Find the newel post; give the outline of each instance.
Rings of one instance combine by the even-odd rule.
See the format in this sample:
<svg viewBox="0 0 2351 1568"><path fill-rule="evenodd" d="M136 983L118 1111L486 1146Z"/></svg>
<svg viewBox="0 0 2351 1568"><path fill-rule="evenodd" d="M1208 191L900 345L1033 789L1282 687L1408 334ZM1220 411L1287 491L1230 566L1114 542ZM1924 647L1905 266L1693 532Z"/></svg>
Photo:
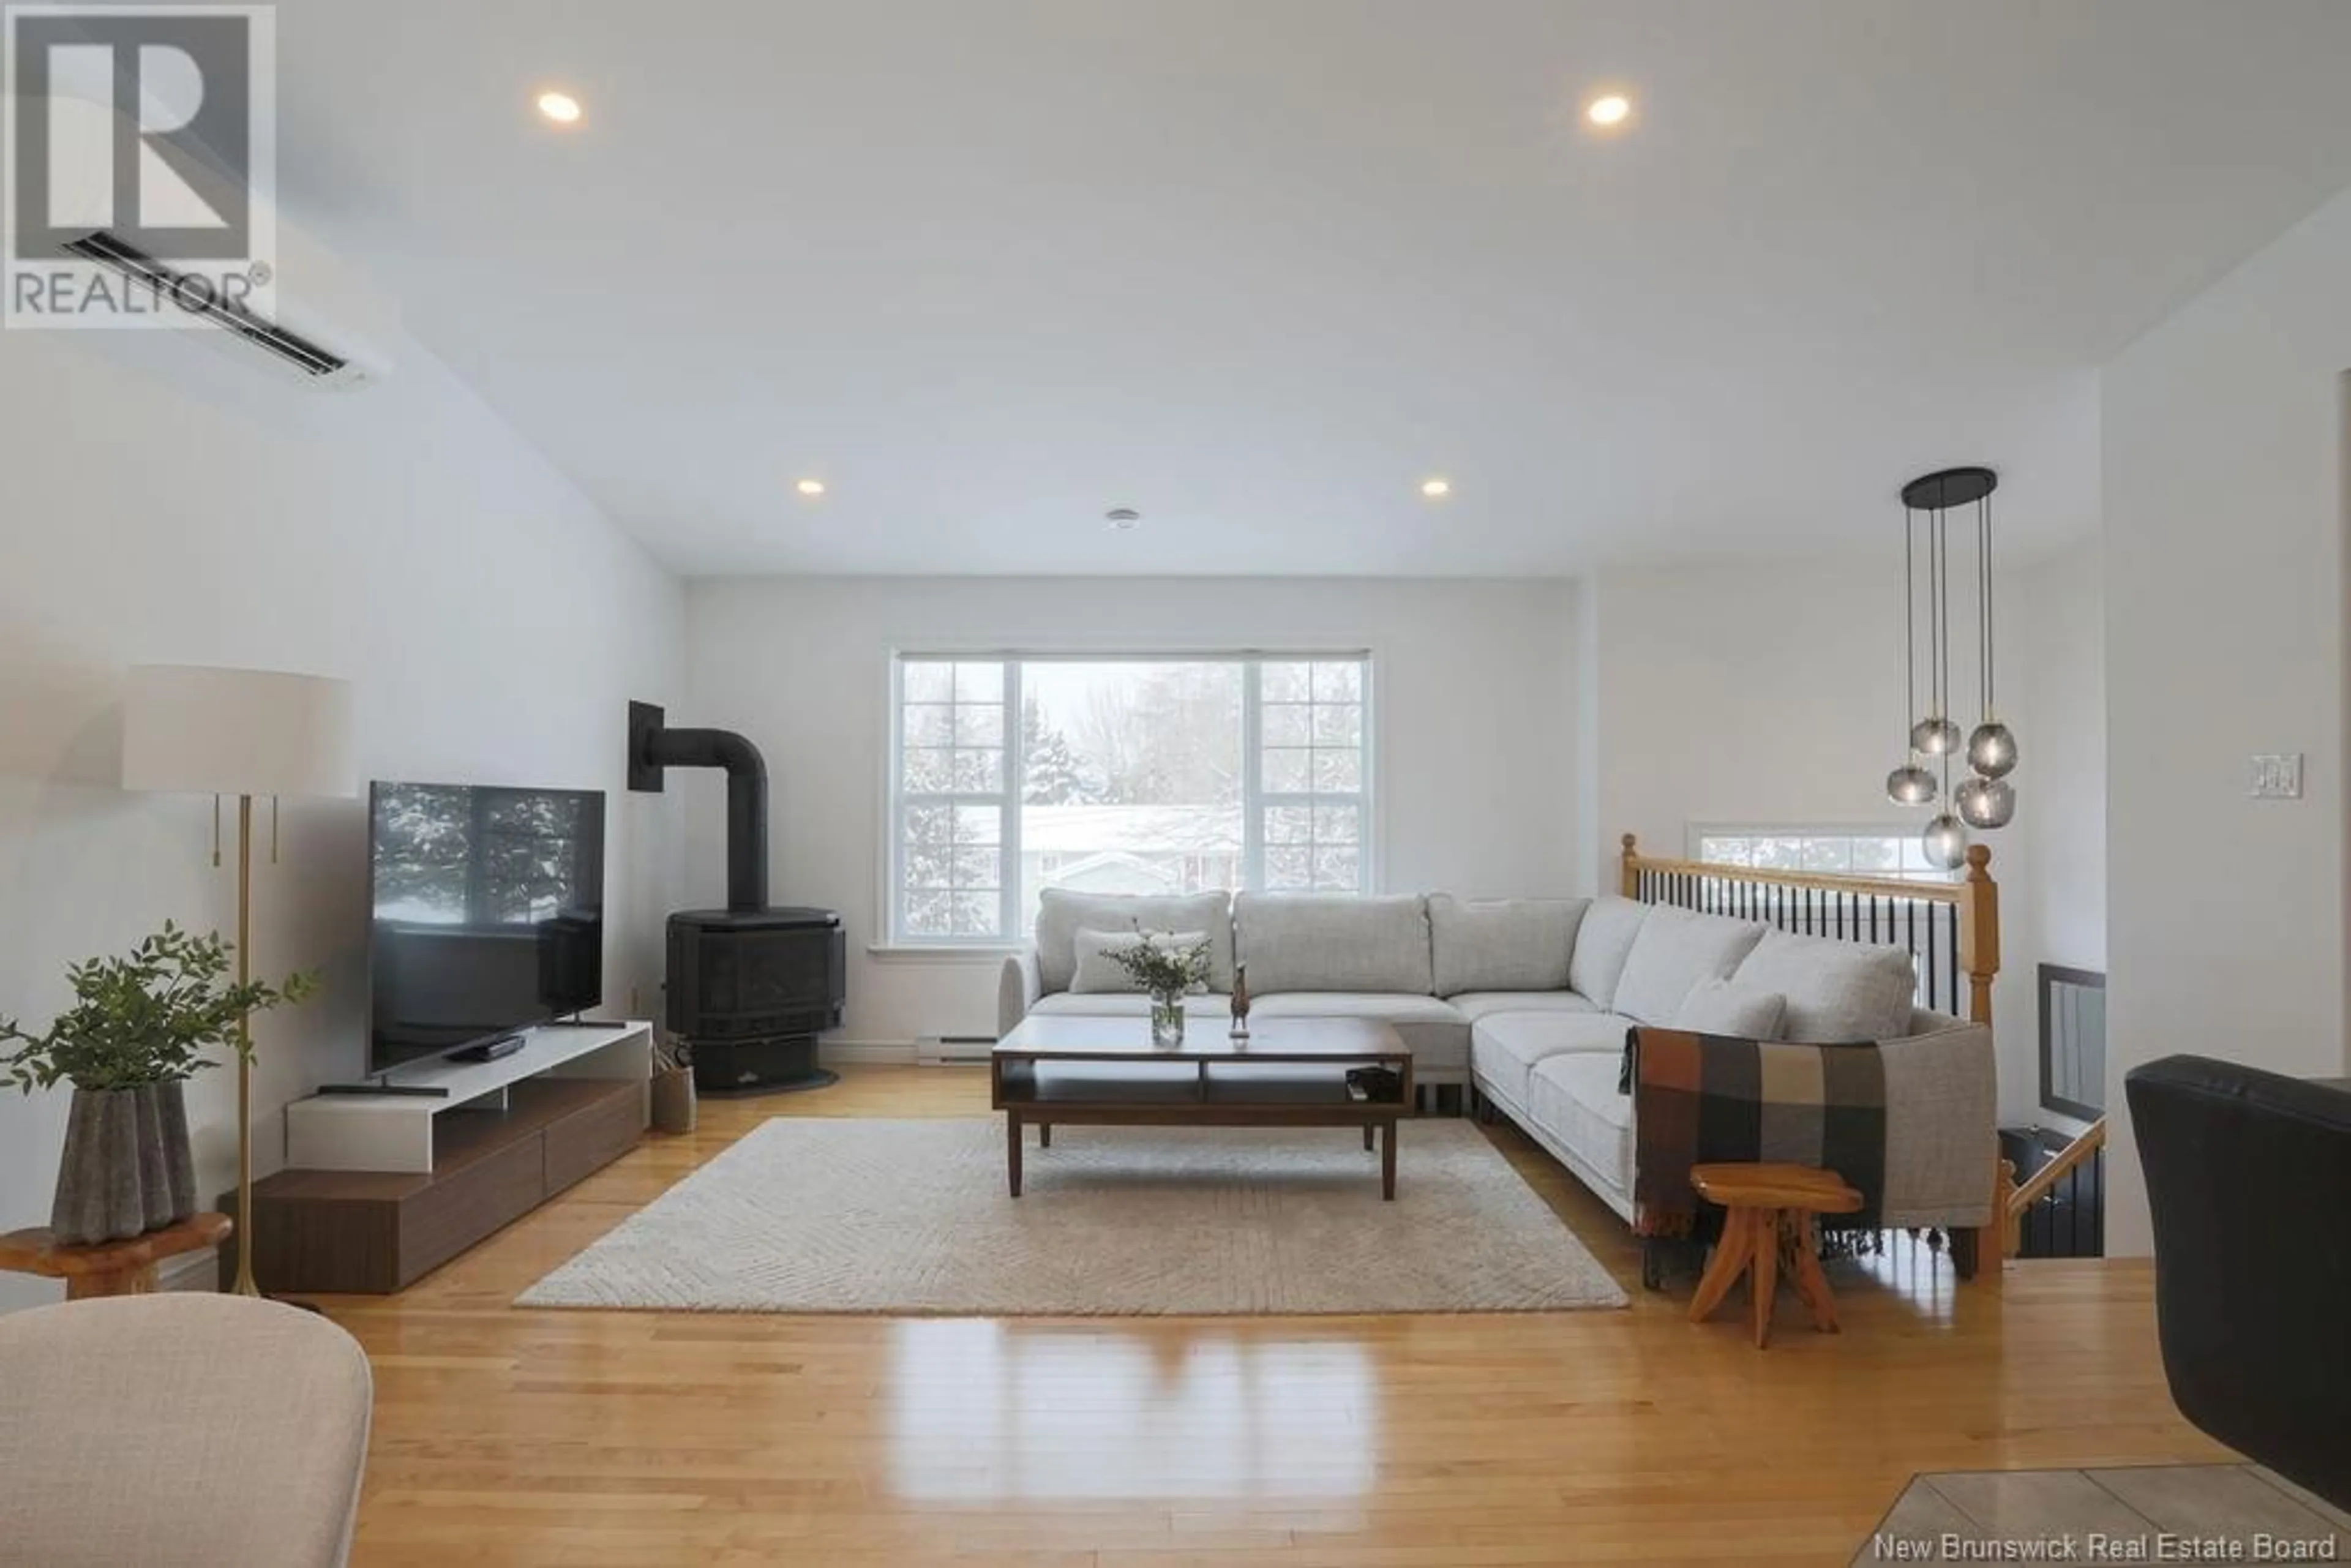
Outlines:
<svg viewBox="0 0 2351 1568"><path fill-rule="evenodd" d="M1623 896L1628 899L1637 899L1639 895L1639 876L1636 835L1627 832L1623 835L1621 841L1622 849L1620 891Z"/></svg>
<svg viewBox="0 0 2351 1568"><path fill-rule="evenodd" d="M1989 1027L1992 1021L1991 991L2001 963L1999 888L1987 869L1991 853L1986 845L1971 845L1967 852L1967 873L1961 883L1959 947L1959 962L1970 981L1969 1020Z"/></svg>

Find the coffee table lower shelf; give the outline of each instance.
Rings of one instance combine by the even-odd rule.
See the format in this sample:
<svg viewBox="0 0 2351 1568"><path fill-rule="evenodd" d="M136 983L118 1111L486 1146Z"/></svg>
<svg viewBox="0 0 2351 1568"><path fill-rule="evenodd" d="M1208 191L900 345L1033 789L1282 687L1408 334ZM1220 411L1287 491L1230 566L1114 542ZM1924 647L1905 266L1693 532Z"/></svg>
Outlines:
<svg viewBox="0 0 2351 1568"><path fill-rule="evenodd" d="M1254 1051L1159 1055L1112 1051L1094 1056L1081 1047L1025 1051L1012 1036L998 1048L991 1067L991 1100L1006 1114L1008 1188L1015 1199L1022 1195L1024 1125L1038 1126L1040 1149L1050 1149L1054 1125L1362 1128L1365 1151L1379 1150L1383 1198L1395 1197L1398 1123L1413 1103L1411 1056L1383 1025L1378 1033L1311 1043L1322 1048L1292 1055L1271 1043ZM1395 1076L1395 1097L1367 1098L1347 1082L1349 1068L1384 1066ZM1343 1055L1333 1046L1353 1046Z"/></svg>

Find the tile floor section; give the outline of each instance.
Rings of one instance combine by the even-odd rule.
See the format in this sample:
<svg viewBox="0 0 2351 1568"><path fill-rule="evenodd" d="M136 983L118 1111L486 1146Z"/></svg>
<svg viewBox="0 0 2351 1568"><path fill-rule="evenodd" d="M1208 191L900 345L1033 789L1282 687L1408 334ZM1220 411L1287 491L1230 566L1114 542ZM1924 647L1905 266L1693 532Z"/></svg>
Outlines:
<svg viewBox="0 0 2351 1568"><path fill-rule="evenodd" d="M2258 1466L2212 1465L2026 1471L1956 1472L1917 1476L1852 1561L1855 1564L2005 1561L2074 1562L2351 1562L2351 1516Z"/></svg>

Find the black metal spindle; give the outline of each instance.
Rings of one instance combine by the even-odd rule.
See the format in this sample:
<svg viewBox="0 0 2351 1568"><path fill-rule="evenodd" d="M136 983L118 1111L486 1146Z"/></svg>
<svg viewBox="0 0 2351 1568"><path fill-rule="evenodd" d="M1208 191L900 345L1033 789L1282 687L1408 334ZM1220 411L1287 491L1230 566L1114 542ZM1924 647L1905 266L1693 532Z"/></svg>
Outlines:
<svg viewBox="0 0 2351 1568"><path fill-rule="evenodd" d="M1931 904L1928 907L1928 937L1927 953L1928 1004L1930 1008L1938 1008L1938 961L1934 929L1935 912L1938 906Z"/></svg>
<svg viewBox="0 0 2351 1568"><path fill-rule="evenodd" d="M1912 960L1915 974L1918 954L1917 925L1917 903L1915 899L1906 900L1903 905L1906 946ZM1930 991L1927 998L1930 1006L1933 1000Z"/></svg>
<svg viewBox="0 0 2351 1568"><path fill-rule="evenodd" d="M1956 905L1946 905L1946 925L1948 949L1948 969L1952 1002L1949 1011L1952 1016L1963 1018L1968 1016L1968 999L1964 994L1964 978L1960 971L1959 910Z"/></svg>

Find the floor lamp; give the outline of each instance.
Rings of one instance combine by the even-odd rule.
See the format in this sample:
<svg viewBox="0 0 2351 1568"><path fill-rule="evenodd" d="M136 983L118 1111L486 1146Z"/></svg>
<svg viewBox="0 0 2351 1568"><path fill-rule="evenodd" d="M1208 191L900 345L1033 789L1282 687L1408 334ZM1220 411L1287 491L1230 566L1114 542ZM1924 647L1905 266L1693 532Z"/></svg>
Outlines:
<svg viewBox="0 0 2351 1568"><path fill-rule="evenodd" d="M271 801L270 851L276 860L277 799L282 796L349 796L356 792L350 687L346 682L308 675L238 669L173 665L138 665L129 671L124 715L122 783L130 790L213 795L214 799L214 864L220 864L222 797L236 798L237 917L235 955L237 981L250 979L254 806L258 797ZM237 1294L258 1295L253 1268L252 1196L253 1104L249 1017L238 1022Z"/></svg>

